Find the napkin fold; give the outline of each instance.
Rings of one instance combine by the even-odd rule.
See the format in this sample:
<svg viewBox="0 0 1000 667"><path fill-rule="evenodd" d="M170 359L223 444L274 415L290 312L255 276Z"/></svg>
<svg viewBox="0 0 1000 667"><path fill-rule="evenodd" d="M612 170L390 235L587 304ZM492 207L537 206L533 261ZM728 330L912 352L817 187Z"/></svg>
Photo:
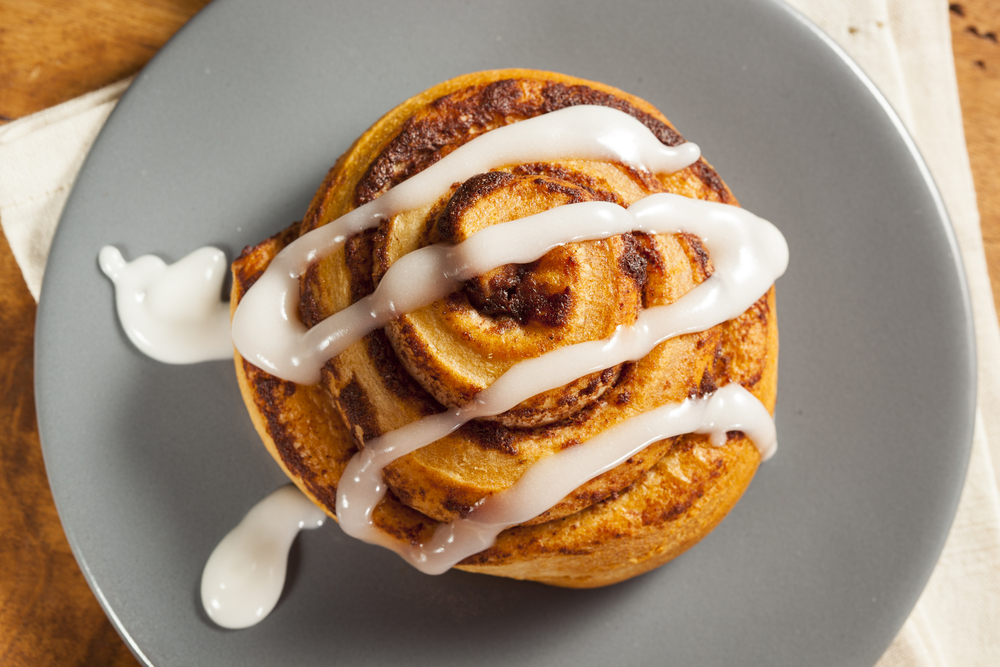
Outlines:
<svg viewBox="0 0 1000 667"><path fill-rule="evenodd" d="M129 78L67 102L0 127L0 223L32 296L38 301L46 261L58 222L73 183L93 142L119 99L131 82Z"/></svg>
<svg viewBox="0 0 1000 667"><path fill-rule="evenodd" d="M938 565L911 616L877 667L992 667L1000 663L1000 453L1000 335L985 258L972 177L967 156L954 65L947 3L936 0L785 0L810 19L847 52L887 98L914 139L940 189L955 228L972 296L978 350L979 396L970 469L953 526ZM130 80L126 80L0 128L0 222L32 295L38 300L47 253L70 188L94 139Z"/></svg>

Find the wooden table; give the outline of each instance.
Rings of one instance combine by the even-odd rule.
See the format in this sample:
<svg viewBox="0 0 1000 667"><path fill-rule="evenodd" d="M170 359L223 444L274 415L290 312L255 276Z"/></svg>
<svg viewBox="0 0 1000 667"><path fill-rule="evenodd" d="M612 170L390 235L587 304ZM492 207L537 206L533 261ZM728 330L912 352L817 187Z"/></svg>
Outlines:
<svg viewBox="0 0 1000 667"><path fill-rule="evenodd" d="M0 236L0 459L0 664L8 666L133 665L138 664L100 609L76 565L60 525L44 473L33 401L33 330L36 309L4 237ZM0 123L12 121L134 74L208 0L0 0ZM952 35L968 145L978 195L985 244L995 295L1000 295L1000 126L1000 4L988 0L971 0L951 5Z"/></svg>

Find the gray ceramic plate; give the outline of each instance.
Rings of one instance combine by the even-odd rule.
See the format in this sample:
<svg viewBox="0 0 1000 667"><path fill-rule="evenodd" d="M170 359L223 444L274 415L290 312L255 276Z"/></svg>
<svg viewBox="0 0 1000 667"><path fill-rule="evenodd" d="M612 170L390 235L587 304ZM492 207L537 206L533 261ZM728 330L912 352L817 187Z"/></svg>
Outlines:
<svg viewBox="0 0 1000 667"><path fill-rule="evenodd" d="M907 617L937 559L957 504L969 452L975 388L970 312L954 238L927 170L884 102L824 37L784 6L769 0L436 3L284 2L215 2L183 30L143 72L109 120L78 179L53 246L38 318L37 401L46 464L62 521L81 568L111 619L139 657L154 665L478 664L871 665ZM256 628L235 633L215 628L201 612L197 594L201 568L216 543L253 504L284 481L247 419L229 362L175 368L150 361L131 347L115 320L111 286L96 266L99 247L116 243L129 258L152 252L172 262L198 246L214 243L231 254L298 219L329 165L371 122L406 97L453 75L483 69L513 66L555 70L612 84L652 101L704 152L748 208L774 221L786 234L793 258L778 290L782 339L778 455L762 469L731 517L698 546L658 571L606 590L572 591L456 573L422 576L385 551L346 540L334 525L302 535L293 551L290 581L274 614Z"/></svg>

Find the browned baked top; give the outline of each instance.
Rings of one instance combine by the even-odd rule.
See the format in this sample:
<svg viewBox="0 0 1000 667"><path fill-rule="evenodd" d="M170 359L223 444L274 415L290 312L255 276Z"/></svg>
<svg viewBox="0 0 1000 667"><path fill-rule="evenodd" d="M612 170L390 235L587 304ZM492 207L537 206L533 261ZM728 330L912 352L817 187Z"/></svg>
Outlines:
<svg viewBox="0 0 1000 667"><path fill-rule="evenodd" d="M641 309L674 301L712 274L712 263L697 238L685 235L630 234L557 248L532 264L503 266L468 282L447 298L402 317L364 338L325 366L321 386L307 389L272 377L239 359L237 365L244 393L265 443L299 485L333 513L337 480L351 454L367 440L426 415L462 405L517 362L572 343L606 338L619 326L633 323ZM658 405L708 393L729 382L740 382L773 410L777 343L771 292L735 321L666 341L642 360L610 368L530 399L496 418L474 420L449 436L390 465L384 473L393 495L380 512L382 528L404 539L415 539L436 523L464 515L480 498L510 487L532 463ZM300 224L246 252L234 265L234 304L283 244L375 198L477 136L496 127L580 103L615 107L642 121L665 145L681 143L681 135L650 104L604 85L555 74L519 70L480 73L451 80L409 100L375 124L334 166ZM480 229L568 203L602 200L626 206L656 191L737 204L727 187L704 159L676 174L654 175L621 164L568 160L559 162L510 165L456 184L431 206L387 219L376 229L353 236L341 250L310 268L301 284L300 316L309 327L372 292L393 261L419 247L440 242L458 243ZM637 484L674 477L648 490L661 509L645 508L642 547L667 524L688 515L690 525L715 524L747 485L759 458L744 437L719 450L707 447L700 436L683 436L658 442L615 469L591 481L529 524L554 528L559 520L590 521L613 505L628 506ZM493 554L468 559L485 566L505 561L501 539ZM708 496L719 498L699 516L691 509ZM621 527L614 532L629 541Z"/></svg>

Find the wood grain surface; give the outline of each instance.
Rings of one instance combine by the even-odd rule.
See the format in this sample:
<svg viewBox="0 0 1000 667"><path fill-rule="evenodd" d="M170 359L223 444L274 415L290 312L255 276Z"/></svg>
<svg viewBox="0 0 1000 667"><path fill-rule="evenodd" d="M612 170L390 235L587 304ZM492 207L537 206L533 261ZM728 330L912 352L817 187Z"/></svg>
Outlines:
<svg viewBox="0 0 1000 667"><path fill-rule="evenodd" d="M0 574L0 666L134 665L138 663L107 620L75 563L58 520L44 472L33 401L33 330L36 309L5 239L0 237ZM207 0L0 0L0 123L11 121L119 80L138 71ZM966 137L977 190L987 254L995 295L1000 292L1000 123L997 119L1000 101L1000 3L990 0L970 0L950 5L956 67L965 122Z"/></svg>
<svg viewBox="0 0 1000 667"><path fill-rule="evenodd" d="M995 304L1000 313L1000 3L995 0L977 0L950 4L953 45L968 151L976 189L987 261L989 268Z"/></svg>
<svg viewBox="0 0 1000 667"><path fill-rule="evenodd" d="M104 86L136 73L190 17L207 4L207 0L0 0L0 97L0 118L9 121L55 105Z"/></svg>

